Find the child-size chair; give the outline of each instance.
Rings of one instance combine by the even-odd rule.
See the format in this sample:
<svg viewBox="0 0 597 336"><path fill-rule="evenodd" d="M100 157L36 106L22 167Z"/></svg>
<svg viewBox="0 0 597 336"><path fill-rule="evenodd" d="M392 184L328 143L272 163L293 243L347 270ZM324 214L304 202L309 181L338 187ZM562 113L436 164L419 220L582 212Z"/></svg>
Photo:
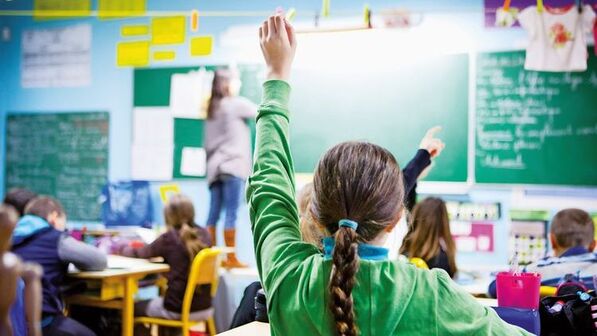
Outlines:
<svg viewBox="0 0 597 336"><path fill-rule="evenodd" d="M205 323L210 335L214 336L216 332L215 324L212 311L211 316L206 320L199 321L191 320L190 316L191 312L190 309L194 293L197 286L207 284L211 285L211 294L212 300L215 296L217 291L219 278L219 270L220 264L219 260L220 250L211 248L205 248L198 253L195 257L192 264L183 301L183 305L180 320L172 320L150 317L141 317L135 318L135 323L139 323L164 326L169 327L182 328L182 336L188 336L190 327L200 323Z"/></svg>

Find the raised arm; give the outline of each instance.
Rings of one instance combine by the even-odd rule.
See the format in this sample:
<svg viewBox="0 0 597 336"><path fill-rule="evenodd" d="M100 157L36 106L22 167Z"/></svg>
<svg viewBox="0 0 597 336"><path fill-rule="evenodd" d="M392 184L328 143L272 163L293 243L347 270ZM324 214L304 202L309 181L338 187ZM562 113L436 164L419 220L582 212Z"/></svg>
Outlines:
<svg viewBox="0 0 597 336"><path fill-rule="evenodd" d="M434 135L441 130L441 127L436 126L427 130L425 135L420 142L419 149L415 155L403 169L403 173L405 194L405 203L408 210L411 211L416 202L416 190L417 180L424 178L433 166L431 160L439 156L446 145L442 141Z"/></svg>
<svg viewBox="0 0 597 336"><path fill-rule="evenodd" d="M263 98L258 110L256 129L256 143L253 172L248 182L247 193L258 269L266 292L275 279L279 279L301 262L308 253L316 251L300 241L299 220L295 197L295 186L293 162L289 145L289 118L288 103L290 88L286 81L288 78L296 44L292 27L279 16L268 18L260 28L261 47L268 67L268 79L264 84Z"/></svg>

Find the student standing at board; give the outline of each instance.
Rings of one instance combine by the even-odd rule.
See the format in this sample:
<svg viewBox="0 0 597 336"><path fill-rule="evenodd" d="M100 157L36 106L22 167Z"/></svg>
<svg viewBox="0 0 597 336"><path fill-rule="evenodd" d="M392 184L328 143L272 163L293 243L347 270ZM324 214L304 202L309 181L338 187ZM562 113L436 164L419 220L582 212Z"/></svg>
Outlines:
<svg viewBox="0 0 597 336"><path fill-rule="evenodd" d="M212 244L216 245L216 226L223 208L225 209L224 230L225 245L231 247L235 247L237 213L245 181L249 177L251 166L251 144L250 131L247 121L256 117L256 106L246 98L238 96L241 84L237 71L225 69L220 69L215 72L212 88L212 92L208 107L204 142L207 155L207 176L210 193L210 207L207 224L211 237ZM235 253L229 253L223 264L227 268L247 266L237 259Z"/></svg>
<svg viewBox="0 0 597 336"><path fill-rule="evenodd" d="M401 170L392 154L377 145L363 142L348 142L337 145L324 154L315 171L311 204L314 220L325 227L332 236L325 239L323 256L315 246L301 241L295 193L294 167L288 140L290 122L288 106L290 91L288 80L296 46L296 38L292 26L280 16L272 16L261 25L259 32L261 47L269 71L257 118L255 160L247 191L258 269L268 300L268 313L272 335L530 335L523 330L503 322L493 310L482 305L454 283L444 271L420 269L403 261L388 259L388 250L381 246L402 215L404 191Z"/></svg>

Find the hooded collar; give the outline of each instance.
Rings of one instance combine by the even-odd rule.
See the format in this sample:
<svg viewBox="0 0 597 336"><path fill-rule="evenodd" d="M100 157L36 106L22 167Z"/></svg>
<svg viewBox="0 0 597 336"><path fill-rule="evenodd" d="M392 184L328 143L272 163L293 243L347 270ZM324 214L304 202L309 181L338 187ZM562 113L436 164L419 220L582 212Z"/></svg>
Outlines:
<svg viewBox="0 0 597 336"><path fill-rule="evenodd" d="M47 221L40 217L35 216L31 215L26 215L19 220L17 224L13 233L12 241L13 245L21 242L27 238L43 230L51 228L51 227Z"/></svg>
<svg viewBox="0 0 597 336"><path fill-rule="evenodd" d="M361 259L369 260L374 261L387 260L389 251L387 248L362 243L358 243L358 254ZM333 251L335 245L335 241L333 237L327 237L322 240L323 242L323 246L324 258L327 260L331 259Z"/></svg>

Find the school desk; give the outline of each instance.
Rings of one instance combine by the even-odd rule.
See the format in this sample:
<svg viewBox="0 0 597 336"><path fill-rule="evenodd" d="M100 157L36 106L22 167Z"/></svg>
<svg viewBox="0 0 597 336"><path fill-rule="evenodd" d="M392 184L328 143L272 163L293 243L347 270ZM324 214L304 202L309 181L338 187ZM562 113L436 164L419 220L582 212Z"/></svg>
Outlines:
<svg viewBox="0 0 597 336"><path fill-rule="evenodd" d="M218 336L270 336L270 328L268 323L258 322L252 322L240 327L229 330L223 333L218 334Z"/></svg>
<svg viewBox="0 0 597 336"><path fill-rule="evenodd" d="M152 263L146 260L109 255L108 258L108 267L105 271L91 272L84 272L74 269L70 269L68 276L70 280L84 280L87 284L88 290L83 294L76 295L66 298L67 304L72 305L92 306L101 308L120 309L122 312L122 336L133 336L134 320L134 298L138 288L138 281L149 275L156 274L162 274L168 272L170 268L167 264Z"/></svg>

